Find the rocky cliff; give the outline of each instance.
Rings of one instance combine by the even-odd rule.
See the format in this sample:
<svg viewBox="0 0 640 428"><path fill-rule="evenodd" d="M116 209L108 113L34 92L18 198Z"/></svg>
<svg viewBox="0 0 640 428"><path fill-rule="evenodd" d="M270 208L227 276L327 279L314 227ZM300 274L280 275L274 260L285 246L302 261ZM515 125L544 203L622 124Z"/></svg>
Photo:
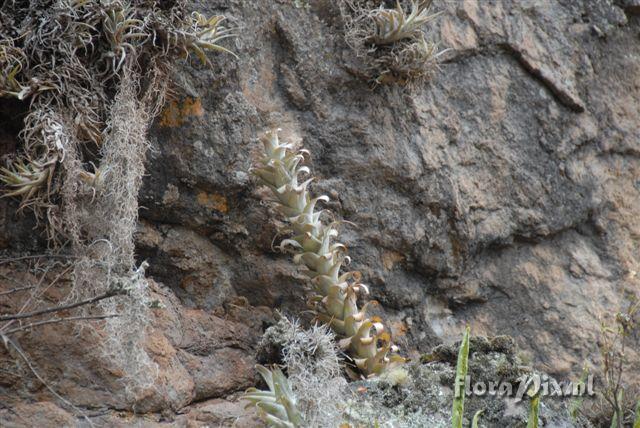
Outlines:
<svg viewBox="0 0 640 428"><path fill-rule="evenodd" d="M158 366L157 380L131 403L122 396L118 368L91 350L99 336L56 324L19 336L20 344L43 377L64 399L85 410L90 418L108 425L138 422L204 425L233 421L253 427L257 422L227 397L256 384L256 346L265 328L274 322L273 309L298 316L306 308L301 274L289 260L271 248L279 220L247 171L260 153L256 137L269 128L282 127L282 137L311 150L315 192L331 196L330 207L344 223L341 233L356 270L360 270L404 354L415 358L439 344L456 341L468 323L476 335L511 335L528 364L560 378L575 378L585 364L598 367L600 320L626 308L640 283L640 111L640 4L633 0L434 1L434 9L444 12L432 25L431 36L449 49L429 83L421 87L372 86L358 76L358 60L344 39L344 25L337 2L326 0L212 1L192 5L206 14L224 14L238 30L230 46L240 59L219 55L211 69L183 64L174 71L174 94L153 126L145 183L139 196L141 207L137 248L140 261L147 259L154 297L162 303L155 314L146 348ZM2 425L73 425L75 418L14 355L4 354L0 381ZM16 203L2 199L0 245L7 256L42 254L45 244L37 237L32 218L16 216ZM16 261L0 265L5 290L38 278ZM16 147L15 105L2 104L4 154ZM628 350L630 381L640 382L640 356L637 347ZM64 295L64 283L47 291L51 302ZM20 303L7 299L1 303L3 313Z"/></svg>

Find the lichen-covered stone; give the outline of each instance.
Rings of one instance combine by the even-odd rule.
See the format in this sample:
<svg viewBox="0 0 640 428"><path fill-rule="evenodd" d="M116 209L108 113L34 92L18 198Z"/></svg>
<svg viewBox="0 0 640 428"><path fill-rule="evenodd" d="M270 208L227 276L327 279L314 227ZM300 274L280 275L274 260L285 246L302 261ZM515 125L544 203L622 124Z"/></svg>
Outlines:
<svg viewBox="0 0 640 428"><path fill-rule="evenodd" d="M450 356L457 354L457 346L439 346L429 356L404 367L407 372L399 384L396 378L383 377L377 380L361 381L351 384L352 397L347 408L348 420L356 426L371 426L374 420L382 427L424 427L443 428L451 426L451 411L454 395L455 359ZM521 368L513 342L503 336L495 338L474 337L470 340L469 373L472 382L509 382L514 384L514 391L517 391L517 378L530 373ZM528 399L517 403L514 397L485 395L481 396L472 395L465 398L465 426L469 426L474 413L482 409L481 426L492 427L526 427L529 407ZM567 412L568 397L563 400L555 398L542 399L540 416L545 426L558 427L584 427L590 425L584 420L573 421Z"/></svg>

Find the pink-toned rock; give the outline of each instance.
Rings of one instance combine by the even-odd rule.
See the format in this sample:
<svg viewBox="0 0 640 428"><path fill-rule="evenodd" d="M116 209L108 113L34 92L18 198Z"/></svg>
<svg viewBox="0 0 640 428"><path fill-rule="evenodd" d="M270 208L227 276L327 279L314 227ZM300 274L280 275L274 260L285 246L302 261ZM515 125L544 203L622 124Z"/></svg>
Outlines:
<svg viewBox="0 0 640 428"><path fill-rule="evenodd" d="M198 350L182 351L179 356L180 360L192 377L195 387L195 399L200 400L210 397L223 397L231 393L248 388L256 382L255 360L239 349L222 348L224 349L210 351L204 355L198 354Z"/></svg>
<svg viewBox="0 0 640 428"><path fill-rule="evenodd" d="M0 426L7 428L40 427L52 427L69 428L77 426L78 420L71 414L51 402L45 401L34 403L16 403L8 407L0 407Z"/></svg>

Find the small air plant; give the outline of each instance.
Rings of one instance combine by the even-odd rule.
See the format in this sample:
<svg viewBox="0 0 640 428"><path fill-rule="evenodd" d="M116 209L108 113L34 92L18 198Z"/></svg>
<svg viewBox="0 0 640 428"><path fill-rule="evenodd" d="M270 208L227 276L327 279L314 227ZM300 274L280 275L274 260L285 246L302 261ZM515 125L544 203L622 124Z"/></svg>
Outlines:
<svg viewBox="0 0 640 428"><path fill-rule="evenodd" d="M405 62L412 64L414 68L418 69L423 68L430 63L434 63L438 56L442 54L444 51L438 53L438 45L432 42L428 42L422 34L416 41L416 42L410 45L403 50L406 57Z"/></svg>
<svg viewBox="0 0 640 428"><path fill-rule="evenodd" d="M382 7L372 12L371 16L375 23L376 33L371 37L371 41L377 45L386 45L394 43L404 39L409 39L420 38L422 34L421 26L435 19L441 13L429 14L429 9L433 0L412 0L412 7L411 12L408 16L401 6L399 0L396 4L395 9L386 9Z"/></svg>
<svg viewBox="0 0 640 428"><path fill-rule="evenodd" d="M93 169L93 173L85 170L79 171L79 177L81 181L90 186L98 190L104 183L104 172L100 170L100 168L95 166L94 162L89 162Z"/></svg>
<svg viewBox="0 0 640 428"><path fill-rule="evenodd" d="M412 82L421 82L428 78L433 70L438 68L437 60L439 56L446 52L446 50L438 52L438 48L437 44L427 41L421 34L420 38L412 43L400 45L392 49L386 54L372 61L378 66L376 68L383 71L374 79L375 84L384 84L390 82L406 85Z"/></svg>
<svg viewBox="0 0 640 428"><path fill-rule="evenodd" d="M20 100L23 100L33 93L34 89L31 85L26 86L21 84L17 79L17 77L23 69L23 64L26 60L25 54L18 49L12 46L13 40L5 40L0 46L0 97L14 97Z"/></svg>
<svg viewBox="0 0 640 428"><path fill-rule="evenodd" d="M0 168L0 181L9 188L1 197L22 197L21 208L31 205L37 198L37 193L46 186L47 194L51 186L52 172L57 159L53 159L46 162L28 161L18 160L12 163L11 168Z"/></svg>
<svg viewBox="0 0 640 428"><path fill-rule="evenodd" d="M197 12L192 13L196 24L194 35L186 45L186 49L194 52L201 62L208 64L210 63L204 51L210 50L227 53L237 57L233 52L223 47L219 43L221 40L236 36L233 32L221 25L226 18L224 16L216 15L208 18Z"/></svg>
<svg viewBox="0 0 640 428"><path fill-rule="evenodd" d="M382 7L371 9L372 2L353 0L341 0L342 4L341 10L346 29L345 40L354 51L360 66L351 69L355 75L365 79L373 86L394 84L402 86L413 86L421 84L430 79L438 63L438 58L447 50L439 51L437 43L428 41L427 25L438 17L442 13L429 13L432 0L410 0L411 10L408 14L398 0L394 9Z"/></svg>
<svg viewBox="0 0 640 428"><path fill-rule="evenodd" d="M139 19L134 18L134 11L124 5L115 2L112 8L102 11L103 15L103 21L102 25L104 34L110 46L110 51L106 53L106 56L111 58L112 64L111 68L114 75L119 71L126 59L127 53L132 53L136 50L130 40L139 39L143 39L148 37L143 28L143 21Z"/></svg>
<svg viewBox="0 0 640 428"><path fill-rule="evenodd" d="M269 389L268 391L264 391L253 388L248 389L242 397L250 402L258 408L258 413L262 420L271 427L282 428L296 428L305 426L303 418L296 406L297 400L290 386L287 378L281 370L277 367L272 370L267 369L263 366L258 365L256 368L266 383Z"/></svg>
<svg viewBox="0 0 640 428"><path fill-rule="evenodd" d="M23 86L16 80L16 76L20 70L20 65L16 65L4 76L0 76L0 97L14 97L19 100L23 100L31 94L31 88L28 86Z"/></svg>
<svg viewBox="0 0 640 428"><path fill-rule="evenodd" d="M95 153L107 150L104 144L113 127L114 98L124 84L134 80L140 100L151 107L148 115L155 116L159 111L168 87L166 76L171 65L177 58L195 54L206 64L211 64L204 52L209 50L232 53L218 44L233 34L221 25L225 19L219 15L209 18L189 11L187 2L155 0L145 1L121 0L66 0L50 2L0 2L0 97L10 97L28 101L23 130L19 134L21 149L14 158L13 163L2 171L0 193L6 196L23 197L21 207L30 206L37 218L46 218L49 237L75 229L75 225L62 226L59 217L76 211L64 207L75 205L74 192L62 193L68 180L71 188L82 182L97 191L104 179L98 171L82 171L80 166L91 160L102 163ZM54 158L60 163L65 158L65 167L55 164Z"/></svg>
<svg viewBox="0 0 640 428"><path fill-rule="evenodd" d="M98 167L92 162L89 162L93 169L93 173L83 169L78 174L79 179L86 185L87 185L92 194L91 202L95 199L96 193L104 188L105 176L105 172Z"/></svg>
<svg viewBox="0 0 640 428"><path fill-rule="evenodd" d="M368 294L368 287L360 282L361 274L355 271L341 273L341 267L349 261L346 246L336 241L338 222L326 223L321 219L323 211L316 211L316 203L330 200L327 196L312 197L308 189L313 177L300 183L299 178L310 173L309 167L302 166L307 150L295 150L293 146L279 141L277 131L270 131L262 139L265 155L252 171L273 193L278 210L289 220L294 236L281 242L279 248L294 254L293 262L305 266L314 291L308 302L319 321L330 326L339 338L339 346L349 353L358 370L366 377L377 375L405 360L396 354L397 347L392 344L390 333L386 331L380 319L376 317L368 318L365 313L370 301L360 310L356 302L359 294Z"/></svg>

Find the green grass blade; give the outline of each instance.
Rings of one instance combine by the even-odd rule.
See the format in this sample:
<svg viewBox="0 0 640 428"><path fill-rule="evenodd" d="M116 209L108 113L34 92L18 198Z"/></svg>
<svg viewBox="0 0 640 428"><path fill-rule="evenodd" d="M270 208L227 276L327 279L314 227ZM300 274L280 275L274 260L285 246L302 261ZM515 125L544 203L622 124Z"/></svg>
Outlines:
<svg viewBox="0 0 640 428"><path fill-rule="evenodd" d="M456 378L454 388L454 399L452 413L452 428L462 428L464 409L464 401L465 395L464 386L457 390L456 386L464 385L467 374L468 368L469 340L470 329L467 325L460 347L458 355L456 373Z"/></svg>
<svg viewBox="0 0 640 428"><path fill-rule="evenodd" d="M479 428L478 423L479 425L479 418L484 411L483 409L478 411L477 411L474 416L472 421L472 425L471 428Z"/></svg>
<svg viewBox="0 0 640 428"><path fill-rule="evenodd" d="M613 428L617 428L622 427L622 422L618 423L618 419L623 415L622 404L624 397L624 390L620 389L617 396L618 408L614 409L614 412L610 427Z"/></svg>
<svg viewBox="0 0 640 428"><path fill-rule="evenodd" d="M633 428L640 428L640 399L639 399L636 405L635 410L635 420L633 424Z"/></svg>
<svg viewBox="0 0 640 428"><path fill-rule="evenodd" d="M582 406L584 398L584 395L580 395L571 400L569 405L569 409L570 417L575 424L577 421L578 414ZM588 368L584 365L582 373L577 385L579 390L585 386L587 381L589 372Z"/></svg>
<svg viewBox="0 0 640 428"><path fill-rule="evenodd" d="M532 398L530 410L527 424L527 428L538 428L539 407L540 401L540 396L539 394Z"/></svg>

